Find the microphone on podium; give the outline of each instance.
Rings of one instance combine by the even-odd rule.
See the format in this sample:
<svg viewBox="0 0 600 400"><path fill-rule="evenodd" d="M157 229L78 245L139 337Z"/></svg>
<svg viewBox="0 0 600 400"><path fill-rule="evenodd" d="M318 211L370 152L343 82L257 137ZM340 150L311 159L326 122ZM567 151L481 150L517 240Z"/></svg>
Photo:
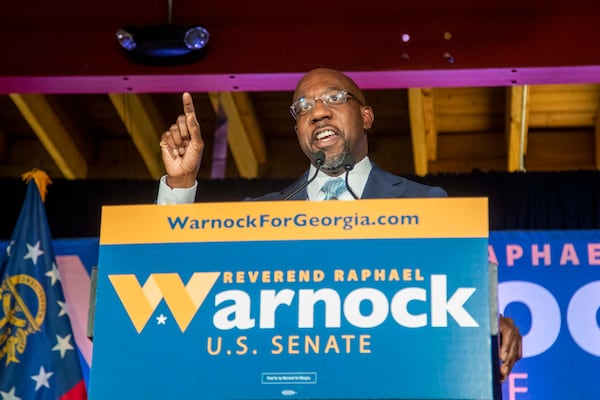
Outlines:
<svg viewBox="0 0 600 400"><path fill-rule="evenodd" d="M305 183L300 186L285 198L284 201L292 198L302 190L306 188L311 182L315 180L321 168L325 161L325 155L323 151L319 151L313 154L314 159L314 163L316 170L312 177L305 182Z"/></svg>
<svg viewBox="0 0 600 400"><path fill-rule="evenodd" d="M344 157L343 162L344 169L346 170L345 179L346 188L350 194L355 198L353 199L358 199L358 197L353 191L349 185L348 178L349 176L349 172L354 168L355 162L355 158L351 153L347 153Z"/></svg>

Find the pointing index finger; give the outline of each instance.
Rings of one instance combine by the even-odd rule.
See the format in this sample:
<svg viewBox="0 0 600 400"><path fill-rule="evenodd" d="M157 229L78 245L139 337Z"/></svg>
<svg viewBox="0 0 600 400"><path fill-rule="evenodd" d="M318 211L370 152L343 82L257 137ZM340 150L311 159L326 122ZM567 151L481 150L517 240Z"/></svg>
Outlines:
<svg viewBox="0 0 600 400"><path fill-rule="evenodd" d="M189 92L184 92L182 96L183 110L186 117L186 121L189 128L198 126L198 122L196 116L195 110L192 97Z"/></svg>

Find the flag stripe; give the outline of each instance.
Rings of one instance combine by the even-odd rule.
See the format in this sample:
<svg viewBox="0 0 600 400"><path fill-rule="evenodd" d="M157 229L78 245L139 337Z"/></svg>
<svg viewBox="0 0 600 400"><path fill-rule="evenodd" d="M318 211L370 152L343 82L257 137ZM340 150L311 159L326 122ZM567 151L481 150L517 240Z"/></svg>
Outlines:
<svg viewBox="0 0 600 400"><path fill-rule="evenodd" d="M78 347L88 366L91 366L92 342L86 335L88 316L88 307L90 296L90 277L85 267L78 256L57 256L56 259L66 300L69 307L69 316L75 339Z"/></svg>
<svg viewBox="0 0 600 400"><path fill-rule="evenodd" d="M86 399L87 397L85 384L83 380L81 380L74 386L62 396L61 395L60 400L79 400Z"/></svg>

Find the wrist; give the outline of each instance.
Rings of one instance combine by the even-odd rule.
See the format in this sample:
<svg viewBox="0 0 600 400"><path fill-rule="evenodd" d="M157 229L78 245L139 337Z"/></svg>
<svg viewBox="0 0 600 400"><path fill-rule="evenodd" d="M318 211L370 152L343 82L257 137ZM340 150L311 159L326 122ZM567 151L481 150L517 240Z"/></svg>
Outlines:
<svg viewBox="0 0 600 400"><path fill-rule="evenodd" d="M190 188L194 186L196 182L196 175L175 176L171 176L167 175L165 183L172 189L185 189Z"/></svg>

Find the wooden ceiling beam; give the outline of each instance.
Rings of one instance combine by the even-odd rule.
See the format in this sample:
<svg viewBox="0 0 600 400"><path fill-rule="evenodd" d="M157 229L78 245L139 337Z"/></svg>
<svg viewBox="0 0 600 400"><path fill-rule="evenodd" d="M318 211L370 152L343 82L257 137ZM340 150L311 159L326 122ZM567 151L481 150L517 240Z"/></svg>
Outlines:
<svg viewBox="0 0 600 400"><path fill-rule="evenodd" d="M510 172L521 171L525 171L524 158L527 152L528 118L529 111L528 102L528 85L522 85L520 86L512 86L507 89L507 108L506 112L507 118L506 126L507 148L507 170Z"/></svg>
<svg viewBox="0 0 600 400"><path fill-rule="evenodd" d="M438 133L435 119L434 102L434 93L432 88L421 88L424 121L426 141L428 161L433 161L437 160Z"/></svg>
<svg viewBox="0 0 600 400"><path fill-rule="evenodd" d="M600 84L559 85L534 85L529 87L528 106L530 110L528 121L530 129L561 128L586 128L595 126L596 112L600 106Z"/></svg>
<svg viewBox="0 0 600 400"><path fill-rule="evenodd" d="M248 94L244 92L210 92L209 97L218 116L221 107L228 121L227 141L238 170L241 177L250 179L261 177L263 167L266 163L267 158L266 151L265 139L258 122L258 119L254 111L251 100Z"/></svg>
<svg viewBox="0 0 600 400"><path fill-rule="evenodd" d="M67 179L81 179L87 177L88 167L88 162L65 127L64 122L53 107L47 96L36 94L29 94L25 95L17 94L10 94L10 97L55 163L63 175Z"/></svg>
<svg viewBox="0 0 600 400"><path fill-rule="evenodd" d="M433 107L431 101L431 91L427 92L428 89L414 88L408 88L408 103L414 166L414 173L419 176L424 176L428 174L428 160L436 157L436 155L429 155L430 146L433 144L437 147L437 137L432 139L433 135L437 136L437 132L431 130L432 126L435 126L433 122Z"/></svg>
<svg viewBox="0 0 600 400"><path fill-rule="evenodd" d="M127 130L152 177L158 180L165 172L159 146L160 134L166 129L159 117L159 112L155 107L149 95L143 94L134 94L110 93L109 97L120 118Z"/></svg>

